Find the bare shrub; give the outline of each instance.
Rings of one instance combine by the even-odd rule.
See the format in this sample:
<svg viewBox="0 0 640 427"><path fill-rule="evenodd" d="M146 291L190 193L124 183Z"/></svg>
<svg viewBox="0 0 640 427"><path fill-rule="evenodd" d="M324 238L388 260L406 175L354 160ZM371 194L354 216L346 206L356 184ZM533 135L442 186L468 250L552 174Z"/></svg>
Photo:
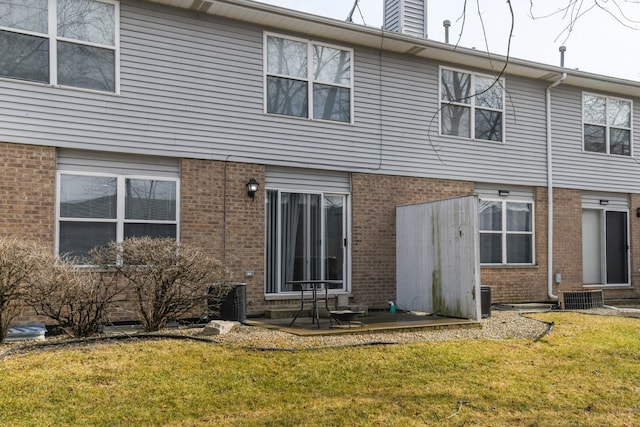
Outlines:
<svg viewBox="0 0 640 427"><path fill-rule="evenodd" d="M86 337L99 333L106 320L106 311L115 298L121 291L117 282L117 274L78 266L65 258L56 260L51 255L49 263L52 267L36 280L32 281L25 298L27 304L34 308L37 314L47 316L56 321L61 328L69 335L77 337Z"/></svg>
<svg viewBox="0 0 640 427"><path fill-rule="evenodd" d="M128 282L127 287L131 289L135 296L139 320L146 331L156 331L166 326L168 321L177 319L190 311L200 304L204 307L206 303L208 294L223 295L231 289L231 276L223 264L194 247L168 238L158 239L143 237L128 239L120 243L113 242L94 253L94 262L104 266L114 266Z"/></svg>
<svg viewBox="0 0 640 427"><path fill-rule="evenodd" d="M23 300L25 292L34 278L39 277L43 268L48 268L45 261L47 249L32 242L25 242L9 238L0 238L0 343L5 339L11 323L23 307Z"/></svg>

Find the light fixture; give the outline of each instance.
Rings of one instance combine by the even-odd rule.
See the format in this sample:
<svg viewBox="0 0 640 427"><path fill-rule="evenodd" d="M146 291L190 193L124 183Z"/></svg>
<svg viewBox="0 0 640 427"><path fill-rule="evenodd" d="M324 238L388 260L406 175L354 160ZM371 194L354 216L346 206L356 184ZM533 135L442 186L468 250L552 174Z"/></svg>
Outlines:
<svg viewBox="0 0 640 427"><path fill-rule="evenodd" d="M509 195L509 190L498 190L498 192L499 196L504 197L510 196Z"/></svg>
<svg viewBox="0 0 640 427"><path fill-rule="evenodd" d="M640 219L640 207L638 207L636 213L638 218L639 217Z"/></svg>
<svg viewBox="0 0 640 427"><path fill-rule="evenodd" d="M259 184L256 180L255 178L251 178L247 184L246 184L248 191L248 196L252 198L253 199L255 198L255 194L259 186Z"/></svg>
<svg viewBox="0 0 640 427"><path fill-rule="evenodd" d="M599 200L599 204L604 206L609 204L609 200L601 200L603 199Z"/></svg>

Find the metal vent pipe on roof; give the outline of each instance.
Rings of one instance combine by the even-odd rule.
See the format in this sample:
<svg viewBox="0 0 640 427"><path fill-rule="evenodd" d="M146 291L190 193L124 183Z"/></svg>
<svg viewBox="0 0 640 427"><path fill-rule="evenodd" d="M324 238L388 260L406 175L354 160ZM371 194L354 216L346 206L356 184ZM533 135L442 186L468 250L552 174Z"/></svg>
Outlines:
<svg viewBox="0 0 640 427"><path fill-rule="evenodd" d="M566 46L561 46L559 47L560 57L560 66L564 68L565 64L564 66L565 58Z"/></svg>
<svg viewBox="0 0 640 427"><path fill-rule="evenodd" d="M445 29L445 43L449 44L449 28L451 25L451 21L447 19L443 21L443 25Z"/></svg>

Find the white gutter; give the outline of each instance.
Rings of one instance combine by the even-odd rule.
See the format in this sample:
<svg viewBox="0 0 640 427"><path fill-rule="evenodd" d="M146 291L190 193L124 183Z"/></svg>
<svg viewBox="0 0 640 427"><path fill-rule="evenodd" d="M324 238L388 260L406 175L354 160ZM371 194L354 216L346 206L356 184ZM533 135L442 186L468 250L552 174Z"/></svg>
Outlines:
<svg viewBox="0 0 640 427"><path fill-rule="evenodd" d="M559 80L556 81L546 88L546 92L547 136L547 178L548 200L548 236L547 240L548 246L547 262L548 266L547 285L549 298L557 300L558 296L553 293L553 205L553 165L551 129L551 89L562 83L567 77L567 73L563 72Z"/></svg>

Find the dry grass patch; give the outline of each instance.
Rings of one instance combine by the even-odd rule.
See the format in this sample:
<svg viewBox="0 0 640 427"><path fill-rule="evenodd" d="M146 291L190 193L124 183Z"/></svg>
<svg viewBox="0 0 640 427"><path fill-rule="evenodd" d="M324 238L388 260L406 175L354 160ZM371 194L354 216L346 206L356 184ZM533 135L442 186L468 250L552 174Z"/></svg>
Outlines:
<svg viewBox="0 0 640 427"><path fill-rule="evenodd" d="M0 401L2 425L239 425L548 425L560 426L591 425L640 426L640 319L555 312L535 315L540 320L556 322L552 334L537 342L521 340L488 340L415 343L411 344L315 350L260 352L214 344L168 340L111 344L13 356L0 360Z"/></svg>

